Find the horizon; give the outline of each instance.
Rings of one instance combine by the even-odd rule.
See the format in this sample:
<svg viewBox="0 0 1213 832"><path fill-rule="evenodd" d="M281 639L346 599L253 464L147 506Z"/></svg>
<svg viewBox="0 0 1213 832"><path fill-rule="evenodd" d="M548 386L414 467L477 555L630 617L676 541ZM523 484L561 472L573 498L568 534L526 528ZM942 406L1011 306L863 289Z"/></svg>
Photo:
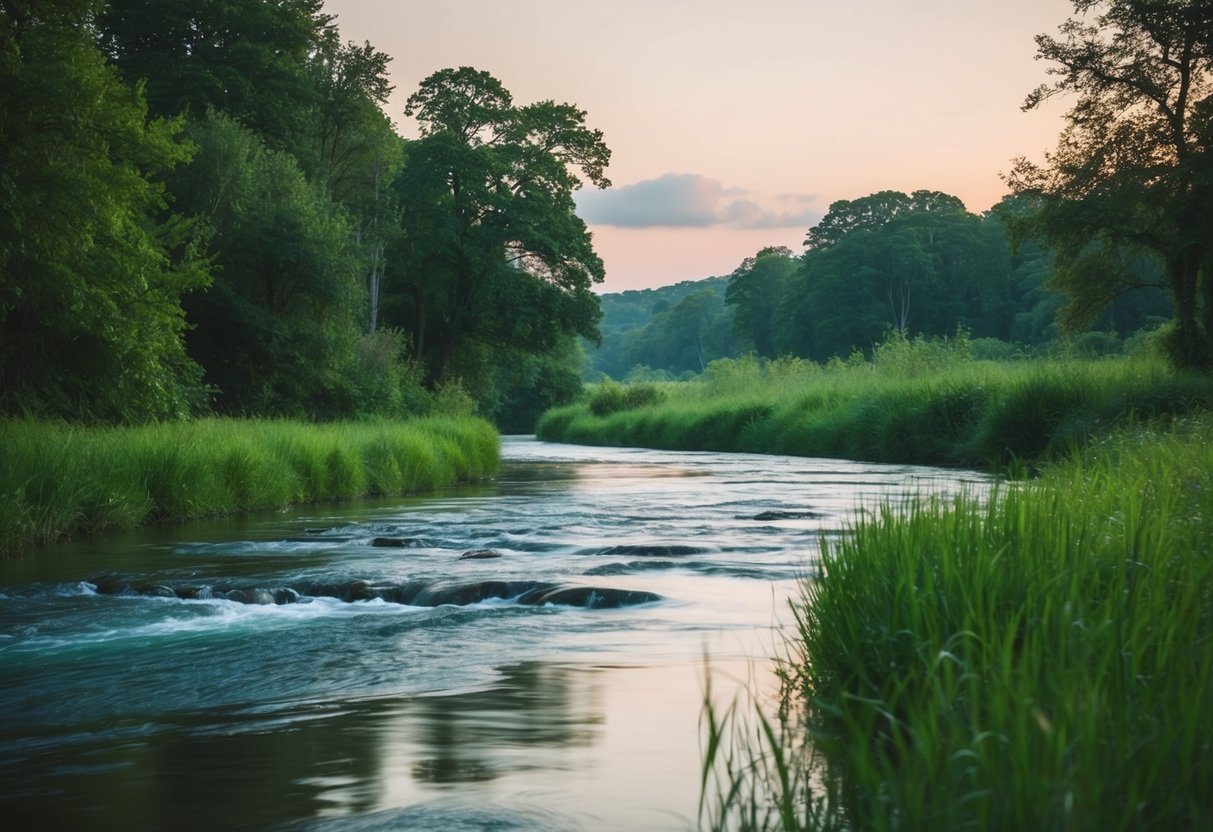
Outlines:
<svg viewBox="0 0 1213 832"><path fill-rule="evenodd" d="M600 295L725 275L766 245L785 245L800 254L806 233L835 202L886 190L936 190L958 196L974 214L990 209L1008 190L1000 177L1018 156L1038 158L1057 144L1065 101L1026 114L1019 108L1030 91L1047 80L1046 66L1035 60L1034 35L1052 32L1074 12L1067 0L1039 0L979 9L962 0L925 0L911 8L891 0L860 0L843 9L821 0L758 0L742 9L721 0L620 1L608 11L583 0L530 0L521 8L470 0L439 6L403 6L380 0L327 0L324 11L334 14L343 39L369 43L393 58L388 68L395 88L386 111L402 136L416 136L415 123L403 116L404 102L424 77L444 67L473 66L497 77L521 104L554 98L585 109L587 126L601 130L612 153L609 190L577 191L578 214L586 221L608 275L595 289Z"/></svg>

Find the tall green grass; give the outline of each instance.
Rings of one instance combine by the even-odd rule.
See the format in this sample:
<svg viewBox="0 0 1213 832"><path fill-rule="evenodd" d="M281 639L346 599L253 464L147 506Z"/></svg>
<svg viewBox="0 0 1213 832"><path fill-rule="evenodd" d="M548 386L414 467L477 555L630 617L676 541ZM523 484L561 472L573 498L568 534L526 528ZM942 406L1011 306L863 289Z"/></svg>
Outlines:
<svg viewBox="0 0 1213 832"><path fill-rule="evenodd" d="M0 552L14 552L49 540L151 523L257 510L278 509L295 504L432 490L459 481L473 480L495 474L499 459L499 437L489 423L469 418L429 418L406 422L355 422L320 425L281 421L206 420L135 427L82 427L56 423L18 420L0 421Z"/></svg>
<svg viewBox="0 0 1213 832"><path fill-rule="evenodd" d="M888 357L878 351L876 363L837 363L828 368L789 358L763 366L752 360L715 362L702 380L661 385L660 394L641 397L629 406L626 391L610 390L613 408L594 407L600 396L593 392L588 401L549 411L538 423L537 433L542 439L590 444L839 457L883 462L1002 467L1060 455L1122 424L1174 417L1213 407L1213 377L1173 372L1157 359L1044 360L1009 362L911 360L914 350L907 349Z"/></svg>
<svg viewBox="0 0 1213 832"><path fill-rule="evenodd" d="M1194 830L1213 826L1213 449L1213 418L1179 422L1167 433L1141 428L1100 442L1029 483L1004 485L987 500L921 501L904 510L858 520L850 535L824 543L819 579L805 581L802 597L793 603L797 622L787 673L786 712L804 717L809 730L784 734L765 729L745 742L748 766L733 766L718 740L704 771L717 771L705 815L711 828L927 830L949 829ZM709 713L717 736L729 733L728 714ZM814 771L807 748L825 762Z"/></svg>

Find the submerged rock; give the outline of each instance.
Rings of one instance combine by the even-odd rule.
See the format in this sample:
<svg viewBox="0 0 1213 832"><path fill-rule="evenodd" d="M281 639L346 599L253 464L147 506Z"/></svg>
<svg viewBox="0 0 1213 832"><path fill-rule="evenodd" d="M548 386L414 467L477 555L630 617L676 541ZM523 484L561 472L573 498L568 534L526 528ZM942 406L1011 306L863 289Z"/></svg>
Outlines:
<svg viewBox="0 0 1213 832"><path fill-rule="evenodd" d="M221 582L210 585L185 585L177 587L146 582L132 584L115 576L103 576L90 581L100 594L158 597L174 597L184 600L223 600L248 605L278 605L310 602L313 598L331 598L346 602L379 600L391 603L423 607L464 606L494 599L530 606L550 604L594 609L615 608L655 602L664 599L652 592L599 587L572 586L533 580L489 580L466 583L415 581L392 585L376 585L364 580L315 581L289 586L236 586Z"/></svg>
<svg viewBox="0 0 1213 832"><path fill-rule="evenodd" d="M491 549L479 549L463 552L459 558L461 560L475 560L494 559L503 557L502 553Z"/></svg>
<svg viewBox="0 0 1213 832"><path fill-rule="evenodd" d="M821 519L827 517L826 513L814 511L796 511L775 510L762 512L750 518L757 521L768 521L798 519Z"/></svg>
<svg viewBox="0 0 1213 832"><path fill-rule="evenodd" d="M661 596L646 591L626 590L608 588L586 587L566 587L546 591L529 598L525 596L518 602L534 605L549 604L581 607L589 609L617 608L661 601Z"/></svg>
<svg viewBox="0 0 1213 832"><path fill-rule="evenodd" d="M680 557L704 553L708 551L700 547L685 545L639 544L621 544L598 550L594 550L593 554L610 556L633 557Z"/></svg>

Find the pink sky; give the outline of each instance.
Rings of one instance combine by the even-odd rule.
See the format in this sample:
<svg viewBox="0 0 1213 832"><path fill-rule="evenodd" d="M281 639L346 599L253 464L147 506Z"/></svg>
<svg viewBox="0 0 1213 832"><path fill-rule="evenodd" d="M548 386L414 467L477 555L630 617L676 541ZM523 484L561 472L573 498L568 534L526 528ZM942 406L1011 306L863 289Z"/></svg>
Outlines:
<svg viewBox="0 0 1213 832"><path fill-rule="evenodd" d="M1018 108L1029 91L1046 80L1045 65L1035 61L1034 34L1054 31L1073 11L1067 0L747 0L617 0L607 3L578 0L452 0L442 3L390 0L326 0L345 40L368 41L392 57L391 72L396 89L388 112L404 136L416 136L415 125L403 116L403 103L423 78L440 68L468 65L493 73L521 104L549 98L573 103L587 111L587 124L603 131L612 154L610 191L579 194L579 210L589 224L608 273L601 292L656 286L731 272L742 259L766 245L786 245L799 253L806 231L834 202L884 190L936 189L961 197L971 211L985 211L1006 192L1000 176L1020 154L1036 159L1055 145L1065 101L1025 114Z"/></svg>

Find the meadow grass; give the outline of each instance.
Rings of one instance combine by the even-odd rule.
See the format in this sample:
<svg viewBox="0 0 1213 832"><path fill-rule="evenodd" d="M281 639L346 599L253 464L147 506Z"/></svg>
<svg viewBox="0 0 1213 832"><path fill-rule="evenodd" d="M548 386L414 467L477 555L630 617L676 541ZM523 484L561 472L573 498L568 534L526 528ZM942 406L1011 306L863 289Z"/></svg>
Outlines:
<svg viewBox="0 0 1213 832"><path fill-rule="evenodd" d="M659 395L636 396L638 404L627 406L627 394L609 388L615 407L595 407L599 393L592 391L588 400L545 413L536 429L541 439L587 444L836 457L871 461L1004 468L1063 454L1121 425L1175 417L1213 406L1213 380L1206 375L1172 372L1159 360L1142 357L1093 360L959 361L923 366L893 361L823 367L789 358L763 366L752 360L714 362L701 380L658 385Z"/></svg>
<svg viewBox="0 0 1213 832"><path fill-rule="evenodd" d="M805 579L802 596L793 602L796 624L786 663L782 719L761 716L757 732L733 713L708 710L709 738L704 764L705 825L717 829L1022 830L1206 829L1213 823L1213 465L1213 418L1180 419L1168 429L1134 427L1093 443L1029 482L1003 484L986 499L925 500L856 521L848 536L824 541L818 579ZM724 738L746 732L732 746Z"/></svg>
<svg viewBox="0 0 1213 832"><path fill-rule="evenodd" d="M380 421L310 424L297 422L214 419L133 427L86 427L27 420L0 421L0 552L16 552L49 540L153 523L259 510L281 509L296 504L425 491L494 474L499 463L499 437L491 425L475 418L432 418L401 422Z"/></svg>

